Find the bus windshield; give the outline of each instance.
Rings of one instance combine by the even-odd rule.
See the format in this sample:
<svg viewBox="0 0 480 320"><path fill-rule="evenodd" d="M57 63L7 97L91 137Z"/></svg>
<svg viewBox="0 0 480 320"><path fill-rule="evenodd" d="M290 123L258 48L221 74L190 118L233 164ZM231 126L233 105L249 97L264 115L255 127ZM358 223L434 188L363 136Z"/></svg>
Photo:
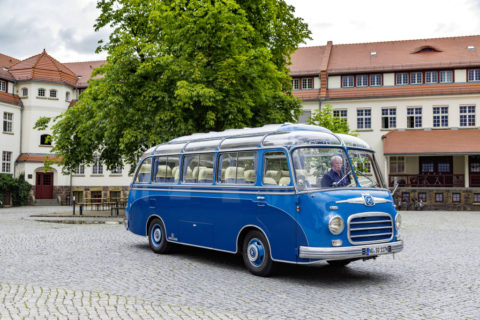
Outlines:
<svg viewBox="0 0 480 320"><path fill-rule="evenodd" d="M297 187L301 190L306 190L322 188L336 188L353 187L357 186L354 176L354 171L361 187L381 187L379 176L376 170L374 163L373 153L361 150L349 150L348 152L354 166L353 171L344 150L340 148L328 148L306 147L295 149L292 154L295 176Z"/></svg>

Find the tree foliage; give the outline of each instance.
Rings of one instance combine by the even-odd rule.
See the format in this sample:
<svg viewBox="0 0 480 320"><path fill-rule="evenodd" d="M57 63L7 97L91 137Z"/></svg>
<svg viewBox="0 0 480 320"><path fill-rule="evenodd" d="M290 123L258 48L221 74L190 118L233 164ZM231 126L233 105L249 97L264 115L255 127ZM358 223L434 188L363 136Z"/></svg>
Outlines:
<svg viewBox="0 0 480 320"><path fill-rule="evenodd" d="M26 205L28 201L28 195L32 187L25 179L23 172L18 178L13 178L13 176L9 174L0 174L0 199L4 204L5 200L1 198L1 195L10 192L12 195L12 204L15 206Z"/></svg>
<svg viewBox="0 0 480 320"><path fill-rule="evenodd" d="M91 163L94 154L100 154L108 168L115 167L123 159L133 164L138 156L149 147L178 136L199 132L294 121L301 111L301 101L291 95L291 83L287 67L290 61L290 55L304 39L310 35L307 25L293 14L294 9L282 0L98 0L97 7L102 11L95 24L96 30L109 26L113 30L107 43L101 44L97 51L108 51L107 63L93 73L102 76L89 82L89 86L82 94L78 103L56 119L52 126L54 147L51 151L62 157L62 165L66 172L82 163ZM41 129L49 125L43 118L37 126Z"/></svg>
<svg viewBox="0 0 480 320"><path fill-rule="evenodd" d="M335 133L349 134L354 136L358 135L355 132L351 131L346 120L333 116L333 110L331 105L327 104L322 106L320 110L314 113L307 121L310 124L321 126L326 128L330 130Z"/></svg>

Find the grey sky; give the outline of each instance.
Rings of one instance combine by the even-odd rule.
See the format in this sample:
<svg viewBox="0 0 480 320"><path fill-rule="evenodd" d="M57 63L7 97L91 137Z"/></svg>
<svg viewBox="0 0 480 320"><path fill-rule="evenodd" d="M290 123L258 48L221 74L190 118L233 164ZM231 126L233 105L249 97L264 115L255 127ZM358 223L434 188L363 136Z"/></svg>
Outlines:
<svg viewBox="0 0 480 320"><path fill-rule="evenodd" d="M324 45L330 39L334 44L430 38L480 34L480 0L405 0L398 2L382 0L339 0L335 1L315 0L285 0L296 7L296 15L304 18L312 32L312 38L305 45ZM22 0L0 0L0 53L20 59L24 59L39 53L45 48L47 52L61 62L83 61L105 59L105 54L98 55L94 53L98 40L108 38L108 31L94 32L93 27L98 13L95 0L44 0L40 1Z"/></svg>

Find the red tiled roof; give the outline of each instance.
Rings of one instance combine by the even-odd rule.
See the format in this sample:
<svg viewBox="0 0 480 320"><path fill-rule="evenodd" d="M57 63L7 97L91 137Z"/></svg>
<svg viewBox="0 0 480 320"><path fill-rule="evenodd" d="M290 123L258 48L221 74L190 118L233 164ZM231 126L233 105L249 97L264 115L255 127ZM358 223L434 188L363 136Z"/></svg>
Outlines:
<svg viewBox="0 0 480 320"><path fill-rule="evenodd" d="M12 65L19 62L20 60L14 58L0 53L0 67L4 67L8 68Z"/></svg>
<svg viewBox="0 0 480 320"><path fill-rule="evenodd" d="M94 69L106 63L106 60L98 60L100 61L77 62L68 63L64 63L64 65L74 72L79 77L77 83L77 87L87 87L88 85L87 81L89 80ZM101 77L99 74L95 78Z"/></svg>
<svg viewBox="0 0 480 320"><path fill-rule="evenodd" d="M77 82L77 77L75 73L63 64L59 62L49 55L44 50L41 54L28 58L13 65L9 68L9 72L18 80L37 80L64 83L75 86Z"/></svg>
<svg viewBox="0 0 480 320"><path fill-rule="evenodd" d="M329 73L343 73L398 70L427 69L425 68L447 68L471 66L478 66L480 63L480 36L466 36L462 37L456 37L428 39L352 44L333 45L332 53L328 69ZM467 46L474 46L473 50L469 50ZM423 48L432 49L423 52ZM377 55L371 55L373 51Z"/></svg>
<svg viewBox="0 0 480 320"><path fill-rule="evenodd" d="M327 97L333 99L338 99L382 97L418 96L440 95L455 94L465 94L480 93L480 83L459 83L457 84L453 83L451 84L423 85L411 86L378 87L370 88L368 87L364 88L332 89L328 90Z"/></svg>
<svg viewBox="0 0 480 320"><path fill-rule="evenodd" d="M2 68L4 67L0 67L0 79L8 80L13 81L15 81L15 79L11 73L7 71L9 70L8 69L6 70Z"/></svg>
<svg viewBox="0 0 480 320"><path fill-rule="evenodd" d="M319 100L320 98L320 91L319 89L316 89L312 90L306 90L294 91L292 92L293 96L294 96L301 99L302 100Z"/></svg>
<svg viewBox="0 0 480 320"><path fill-rule="evenodd" d="M420 130L392 131L383 136L384 152L385 155L406 155L410 154L414 155L423 154L480 154L480 129L439 130Z"/></svg>
<svg viewBox="0 0 480 320"><path fill-rule="evenodd" d="M312 47L298 48L291 56L290 75L304 75L319 74L321 70L321 65L325 50L325 46L319 46L317 47Z"/></svg>
<svg viewBox="0 0 480 320"><path fill-rule="evenodd" d="M21 106L23 106L23 104L21 100L18 96L3 92L0 92L0 101L7 103L16 105Z"/></svg>
<svg viewBox="0 0 480 320"><path fill-rule="evenodd" d="M26 154L22 154L18 157L17 162L44 162L47 155ZM48 159L54 162L60 162L62 158L54 156L49 156L49 158Z"/></svg>

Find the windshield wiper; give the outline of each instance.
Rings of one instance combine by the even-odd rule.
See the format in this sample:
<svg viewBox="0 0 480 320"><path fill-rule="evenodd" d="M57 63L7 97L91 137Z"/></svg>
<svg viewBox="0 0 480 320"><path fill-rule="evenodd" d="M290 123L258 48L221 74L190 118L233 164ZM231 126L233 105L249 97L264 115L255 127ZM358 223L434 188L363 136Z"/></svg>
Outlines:
<svg viewBox="0 0 480 320"><path fill-rule="evenodd" d="M352 171L351 168L341 179L337 181L332 183L332 187L337 187L339 183L345 179Z"/></svg>
<svg viewBox="0 0 480 320"><path fill-rule="evenodd" d="M379 184L378 183L373 181L371 178L361 171L356 171L356 174L359 174L368 179L372 185L371 186L371 187L375 187Z"/></svg>

